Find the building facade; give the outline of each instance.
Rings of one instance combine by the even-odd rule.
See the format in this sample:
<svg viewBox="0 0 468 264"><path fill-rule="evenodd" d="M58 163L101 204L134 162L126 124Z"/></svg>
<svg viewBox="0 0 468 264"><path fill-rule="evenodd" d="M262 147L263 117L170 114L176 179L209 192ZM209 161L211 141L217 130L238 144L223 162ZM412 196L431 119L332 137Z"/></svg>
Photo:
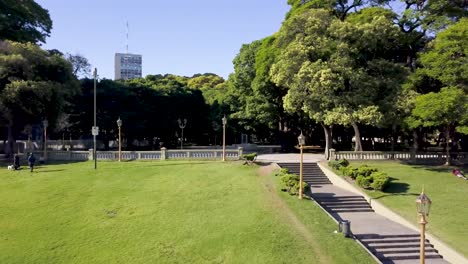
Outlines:
<svg viewBox="0 0 468 264"><path fill-rule="evenodd" d="M133 54L125 53L115 53L115 80L126 80L136 78L142 78L142 55Z"/></svg>

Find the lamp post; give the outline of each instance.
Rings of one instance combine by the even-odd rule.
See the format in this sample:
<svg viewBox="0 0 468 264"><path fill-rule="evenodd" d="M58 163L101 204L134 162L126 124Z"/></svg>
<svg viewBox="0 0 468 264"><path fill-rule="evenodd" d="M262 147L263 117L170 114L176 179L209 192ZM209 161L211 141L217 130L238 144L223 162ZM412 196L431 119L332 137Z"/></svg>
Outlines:
<svg viewBox="0 0 468 264"><path fill-rule="evenodd" d="M302 199L303 193L303 147L305 144L305 138L301 130L301 133L299 137L298 138L298 142L300 146L300 173L299 190L299 199Z"/></svg>
<svg viewBox="0 0 468 264"><path fill-rule="evenodd" d="M118 130L119 135L118 136L119 147L117 148L119 149L118 156L118 160L120 163L122 154L121 151L121 131L122 121L119 116L119 119L117 120Z"/></svg>
<svg viewBox="0 0 468 264"><path fill-rule="evenodd" d="M41 122L43 123L44 131L44 160L45 162L47 159L47 133L48 121L49 120L45 119Z"/></svg>
<svg viewBox="0 0 468 264"><path fill-rule="evenodd" d="M223 161L226 161L226 146L225 137L225 133L227 121L227 119L225 115L222 119L223 129Z"/></svg>
<svg viewBox="0 0 468 264"><path fill-rule="evenodd" d="M421 230L420 251L420 264L424 264L425 262L425 225L429 222L425 221L428 216L431 204L432 203L428 196L427 197L424 193L424 188L421 194L420 194L416 200L416 205L418 214L420 217Z"/></svg>
<svg viewBox="0 0 468 264"><path fill-rule="evenodd" d="M97 164L96 145L96 136L98 135L99 131L99 129L96 124L97 123L96 120L96 92L97 74L97 69L95 68L93 73L94 79L94 126L92 127L93 143L93 153L94 165L94 169L97 169Z"/></svg>
<svg viewBox="0 0 468 264"><path fill-rule="evenodd" d="M183 149L184 133L183 134L184 128L185 128L187 123L187 119L184 119L183 122L180 118L176 121L178 122L179 128L181 128L181 149Z"/></svg>

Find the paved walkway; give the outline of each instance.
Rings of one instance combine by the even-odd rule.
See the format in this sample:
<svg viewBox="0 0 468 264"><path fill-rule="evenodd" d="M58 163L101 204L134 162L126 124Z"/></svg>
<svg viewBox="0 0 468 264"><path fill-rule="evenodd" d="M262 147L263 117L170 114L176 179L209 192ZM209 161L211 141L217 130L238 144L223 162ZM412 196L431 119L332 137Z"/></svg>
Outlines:
<svg viewBox="0 0 468 264"><path fill-rule="evenodd" d="M312 197L332 216L338 221L347 220L351 222L351 229L353 234L359 240L378 258L384 263L408 264L419 263L419 234L415 231L374 212L372 210L363 210L361 200L363 197L329 183L327 184L317 184L311 183ZM300 154L269 154L257 156L257 161L279 163L298 163L300 158ZM445 260L437 257L437 250L432 247L427 240L426 245L428 259L426 259L426 264L435 264L450 263ZM324 159L324 155L314 154L304 154L304 162L309 163L317 162ZM357 200L359 204L355 204Z"/></svg>

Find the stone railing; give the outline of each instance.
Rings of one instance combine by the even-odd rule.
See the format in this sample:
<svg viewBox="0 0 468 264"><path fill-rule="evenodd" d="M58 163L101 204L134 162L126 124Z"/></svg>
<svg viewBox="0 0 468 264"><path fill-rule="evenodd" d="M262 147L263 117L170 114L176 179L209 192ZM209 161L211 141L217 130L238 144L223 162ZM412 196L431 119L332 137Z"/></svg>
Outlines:
<svg viewBox="0 0 468 264"><path fill-rule="evenodd" d="M169 150L163 148L159 151L122 151L122 160L157 160L175 159L183 160L181 159L190 160L221 160L223 155L222 149L195 149ZM93 150L91 149L88 151L47 151L47 159L54 161L80 161L93 160ZM118 160L119 151L96 151L97 160ZM239 160L243 153L242 147L237 149L226 149L226 160ZM35 151L35 156L42 160L44 153L42 152Z"/></svg>
<svg viewBox="0 0 468 264"><path fill-rule="evenodd" d="M448 155L444 152L419 152L391 151L337 151L333 149L330 149L330 159L333 160L341 159L356 160L391 160L395 159L400 160L445 160ZM453 158L460 160L468 160L468 152L459 152L457 153L450 153L449 155Z"/></svg>

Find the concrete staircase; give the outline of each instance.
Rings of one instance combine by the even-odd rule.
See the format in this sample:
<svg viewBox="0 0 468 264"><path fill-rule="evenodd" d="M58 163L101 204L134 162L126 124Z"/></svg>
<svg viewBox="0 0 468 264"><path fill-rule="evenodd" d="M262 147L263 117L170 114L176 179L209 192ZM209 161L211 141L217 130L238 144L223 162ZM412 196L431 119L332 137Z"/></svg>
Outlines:
<svg viewBox="0 0 468 264"><path fill-rule="evenodd" d="M412 263L419 263L420 238L418 233L398 225L383 217L376 214L364 197L344 190L332 184L316 163L303 163L303 173L304 181L308 183L312 188L311 195L314 200L333 217L338 221L345 220L352 220L351 230L358 231L354 235L362 244L384 264L391 263L405 264ZM426 263L431 264L447 263L428 240L426 240ZM279 167L286 168L291 173L299 175L300 163L278 163Z"/></svg>
<svg viewBox="0 0 468 264"><path fill-rule="evenodd" d="M304 181L308 183L310 186L319 185L332 184L316 163L303 163L303 177ZM290 173L298 175L300 174L300 164L298 163L278 163L279 166L283 168L287 168L289 172Z"/></svg>
<svg viewBox="0 0 468 264"><path fill-rule="evenodd" d="M356 238L360 240L372 253L384 263L394 263L398 260L419 260L420 254L420 235L415 233L416 234L388 235L368 234L356 235ZM442 259L442 257L429 241L430 240L426 240L425 245L425 259Z"/></svg>

